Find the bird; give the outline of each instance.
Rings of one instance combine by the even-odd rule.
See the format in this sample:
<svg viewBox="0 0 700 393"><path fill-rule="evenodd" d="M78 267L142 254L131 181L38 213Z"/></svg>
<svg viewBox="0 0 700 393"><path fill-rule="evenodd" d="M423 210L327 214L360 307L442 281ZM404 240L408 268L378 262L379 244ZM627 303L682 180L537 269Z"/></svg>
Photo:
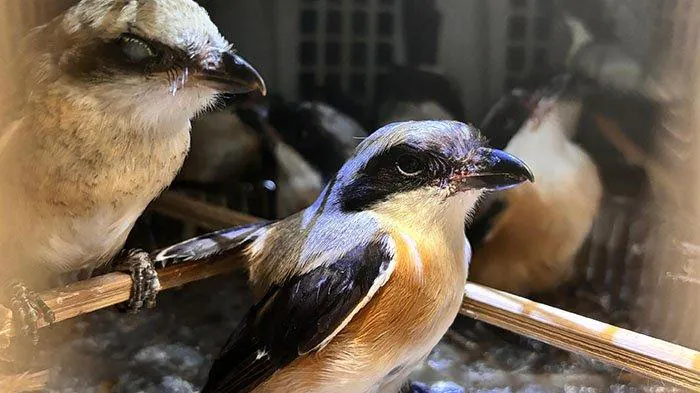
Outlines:
<svg viewBox="0 0 700 393"><path fill-rule="evenodd" d="M524 88L518 87L508 91L500 97L491 107L478 127L487 139L488 138L490 146L499 149L504 149L515 134L529 118L532 112L532 106L530 102L533 92Z"/></svg>
<svg viewBox="0 0 700 393"><path fill-rule="evenodd" d="M530 99L534 109L528 119L507 144L505 151L528 161L538 182L493 194L482 202L485 206L468 227L467 234L473 241L474 251L470 276L471 281L522 296L539 295L556 289L570 278L577 254L589 234L599 209L603 193L603 187L597 165L586 151L571 141L577 131L582 102L576 91L575 79L569 74L555 76L548 84L536 91Z"/></svg>
<svg viewBox="0 0 700 393"><path fill-rule="evenodd" d="M130 272L134 283L127 308L134 311L154 305L158 282L153 263L144 252L132 251L118 255L130 230L147 205L172 181L182 164L190 144L190 119L215 103L221 93L266 93L265 84L261 76L221 35L204 9L191 0L82 0L46 24L33 29L25 38L21 49L16 55L14 68L21 77L12 93L13 106L0 131L0 246L5 250L1 260L0 283L7 286L6 295L21 337L37 342L36 322L40 317L51 323L52 313L33 291L48 287L54 279L82 270L93 271L98 268L118 269Z"/></svg>
<svg viewBox="0 0 700 393"><path fill-rule="evenodd" d="M353 153L359 142L367 136L367 132L356 120L325 102L319 101L304 101L297 105L289 103L279 102L271 102L269 117L270 123L279 133L283 140L296 150L304 157L321 173L325 182L329 181Z"/></svg>
<svg viewBox="0 0 700 393"><path fill-rule="evenodd" d="M264 142L267 151L274 162L275 185L276 199L274 217L287 217L303 209L316 199L324 187L322 175L300 152L287 142L283 135L272 123L272 109L264 103L258 103L248 100L236 110L242 121L258 132ZM295 118L286 117L289 123L283 121L281 126L294 128Z"/></svg>
<svg viewBox="0 0 700 393"><path fill-rule="evenodd" d="M610 15L610 9L604 2L595 1L590 3L570 2L560 8L559 15L554 25L555 33L550 44L550 52L554 53L556 66L586 79L604 89L616 91L620 93L641 95L651 100L669 100L669 93L639 56L632 55L624 46L615 32L616 23L602 15Z"/></svg>
<svg viewBox="0 0 700 393"><path fill-rule="evenodd" d="M204 235L162 250L153 258L164 263L238 257L244 260L255 302L226 343L214 363L202 392L396 392L407 387L409 372L426 358L456 317L463 297L471 251L464 233L464 223L484 191L510 188L534 179L527 165L513 155L487 147L477 128L455 121L414 121L387 124L364 140L311 207L283 220L263 222Z"/></svg>
<svg viewBox="0 0 700 393"><path fill-rule="evenodd" d="M199 116L192 120L191 147L182 169L177 177L177 181L203 184L230 183L260 172L262 143L260 137L232 111L227 109L211 111Z"/></svg>
<svg viewBox="0 0 700 393"><path fill-rule="evenodd" d="M395 66L378 88L377 109L377 120L379 124L412 120L462 120L465 116L459 90L454 82L444 75L438 72L422 68L399 67Z"/></svg>

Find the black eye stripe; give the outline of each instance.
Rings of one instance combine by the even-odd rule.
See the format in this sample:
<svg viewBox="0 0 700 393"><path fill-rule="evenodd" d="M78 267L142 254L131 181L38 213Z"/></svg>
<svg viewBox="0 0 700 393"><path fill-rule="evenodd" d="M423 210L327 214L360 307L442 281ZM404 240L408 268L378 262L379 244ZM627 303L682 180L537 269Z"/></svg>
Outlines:
<svg viewBox="0 0 700 393"><path fill-rule="evenodd" d="M66 62L61 64L62 69L67 73L86 80L97 81L109 79L118 74L150 75L156 73L167 73L186 68L194 68L198 66L194 60L183 50L175 49L163 44L132 33L125 33L114 39L98 42L92 42L87 46L77 46L70 49L82 55L68 58ZM153 55L136 60L125 52L124 44L126 40L137 40L148 46ZM131 54L138 54L138 48L137 52Z"/></svg>
<svg viewBox="0 0 700 393"><path fill-rule="evenodd" d="M419 149L413 146L404 144L395 146L385 152L370 159L366 166L352 182L344 186L341 196L341 206L344 211L360 211L388 198L394 194L414 190L428 185L441 184L440 179L447 178L450 166L448 160L440 154L430 149ZM410 155L420 161L424 169L419 173L412 175L403 174L397 167L397 160L404 155Z"/></svg>

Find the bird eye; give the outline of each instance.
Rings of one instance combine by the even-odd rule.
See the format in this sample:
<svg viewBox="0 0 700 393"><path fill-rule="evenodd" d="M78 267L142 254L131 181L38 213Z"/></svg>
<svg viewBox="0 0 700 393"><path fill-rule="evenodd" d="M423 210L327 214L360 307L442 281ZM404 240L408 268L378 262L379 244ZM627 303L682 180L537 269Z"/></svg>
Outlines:
<svg viewBox="0 0 700 393"><path fill-rule="evenodd" d="M399 157L396 163L396 167L400 173L406 176L416 176L423 172L423 165L419 159L411 155L404 155Z"/></svg>
<svg viewBox="0 0 700 393"><path fill-rule="evenodd" d="M142 39L129 35L122 35L119 41L122 51L126 56L130 62L137 63L143 62L143 61L156 56L156 53L150 45Z"/></svg>

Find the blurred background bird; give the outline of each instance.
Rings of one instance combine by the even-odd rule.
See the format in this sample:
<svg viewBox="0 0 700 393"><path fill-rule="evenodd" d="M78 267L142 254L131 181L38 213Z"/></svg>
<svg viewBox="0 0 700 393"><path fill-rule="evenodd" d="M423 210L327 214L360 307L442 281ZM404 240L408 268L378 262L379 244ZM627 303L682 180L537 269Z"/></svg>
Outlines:
<svg viewBox="0 0 700 393"><path fill-rule="evenodd" d="M32 30L15 59L16 75L20 76L10 98L14 105L0 134L0 247L4 248L0 281L4 285L20 279L33 288L46 288L50 282L63 274L105 266L117 255L134 223L144 209L171 181L180 168L189 148L190 118L214 103L220 93L266 92L262 78L245 60L233 52L230 44L221 36L205 11L191 0L118 1L110 0L84 1L80 2L47 24ZM158 286L157 275L145 253L131 252L111 266L132 272L134 286L128 308L134 310L153 305ZM21 327L20 333L36 342L36 320L42 316L50 320L50 313L36 296L23 285L13 285L6 297Z"/></svg>
<svg viewBox="0 0 700 393"><path fill-rule="evenodd" d="M599 209L603 188L595 163L585 151L571 140L577 130L582 104L580 99L571 93L571 77L566 75L554 79L551 83L533 94L532 113L520 129L508 142L505 151L523 158L529 163L537 180L533 183L494 195L492 201L487 201L488 210L477 217L472 225L484 237L469 236L473 239L474 255L469 280L520 295L528 295L550 291L567 282L574 269L575 258L589 233Z"/></svg>

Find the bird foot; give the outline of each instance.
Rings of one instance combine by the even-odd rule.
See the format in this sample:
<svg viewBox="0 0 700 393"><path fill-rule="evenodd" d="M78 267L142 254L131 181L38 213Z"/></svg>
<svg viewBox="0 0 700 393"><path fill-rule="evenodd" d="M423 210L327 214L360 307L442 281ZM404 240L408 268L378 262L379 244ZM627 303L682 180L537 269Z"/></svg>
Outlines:
<svg viewBox="0 0 700 393"><path fill-rule="evenodd" d="M421 383L409 381L404 384L404 385L400 392L401 393L430 393L430 388L426 385Z"/></svg>
<svg viewBox="0 0 700 393"><path fill-rule="evenodd" d="M128 252L125 258L122 258L115 266L115 270L130 273L132 280L132 286L130 299L118 307L122 310L134 314L145 308L151 308L155 307L157 294L161 287L155 267L155 266L148 253L136 249Z"/></svg>
<svg viewBox="0 0 700 393"><path fill-rule="evenodd" d="M10 303L9 307L13 314L13 321L18 337L28 339L35 347L38 343L38 323L40 317L47 323L52 324L55 320L55 316L53 312L37 294L20 281L13 281L10 285Z"/></svg>

